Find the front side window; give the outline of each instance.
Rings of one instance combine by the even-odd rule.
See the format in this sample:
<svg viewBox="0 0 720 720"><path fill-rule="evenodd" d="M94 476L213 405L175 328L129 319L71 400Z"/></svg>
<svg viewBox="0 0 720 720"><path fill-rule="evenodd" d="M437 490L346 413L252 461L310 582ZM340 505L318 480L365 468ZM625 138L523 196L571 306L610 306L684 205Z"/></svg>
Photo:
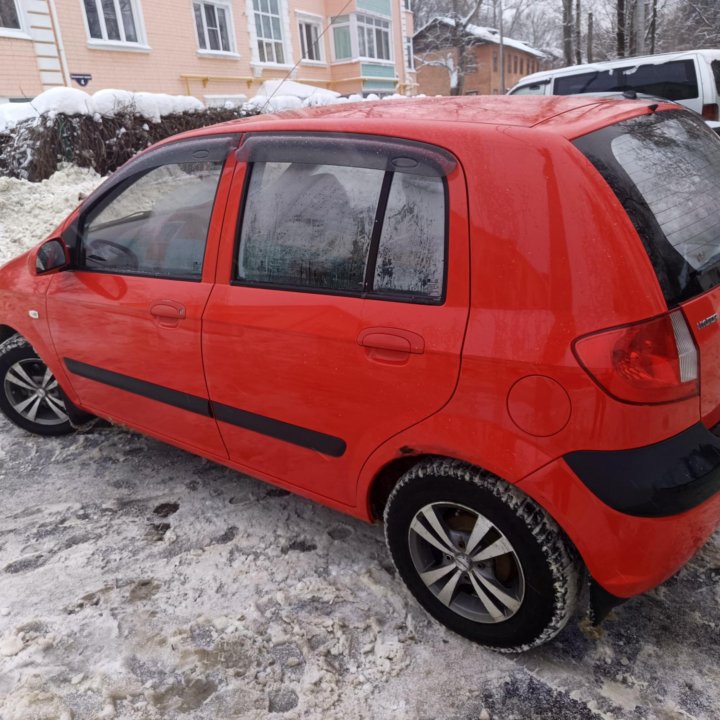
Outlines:
<svg viewBox="0 0 720 720"><path fill-rule="evenodd" d="M221 52L233 52L234 48L230 20L230 7L222 4L207 2L194 2L193 7L199 49Z"/></svg>
<svg viewBox="0 0 720 720"><path fill-rule="evenodd" d="M373 59L386 60L391 60L390 49L390 24L389 20L367 15L358 14L356 18L359 53L361 57Z"/></svg>
<svg viewBox="0 0 720 720"><path fill-rule="evenodd" d="M84 0L84 7L90 39L128 43L140 43L138 26L139 14L134 0Z"/></svg>
<svg viewBox="0 0 720 720"><path fill-rule="evenodd" d="M0 0L0 28L15 30L21 30L20 16L18 8L15 0Z"/></svg>
<svg viewBox="0 0 720 720"><path fill-rule="evenodd" d="M320 41L321 27L319 22L312 20L304 20L299 22L299 29L302 57L304 60L317 61L322 61L323 59Z"/></svg>
<svg viewBox="0 0 720 720"><path fill-rule="evenodd" d="M285 64L285 59L280 11L279 0L253 0L255 19L255 25L258 47L259 62Z"/></svg>
<svg viewBox="0 0 720 720"><path fill-rule="evenodd" d="M235 280L244 284L421 302L437 302L442 299L446 245L446 186L443 177L394 171L379 167L365 167L354 161L352 166L304 162L256 162L252 164L236 261Z"/></svg>
<svg viewBox="0 0 720 720"><path fill-rule="evenodd" d="M215 195L223 162L187 162L157 167L124 185L92 209L83 222L79 260L82 269L121 274L152 276L191 280L200 278L209 224Z"/></svg>

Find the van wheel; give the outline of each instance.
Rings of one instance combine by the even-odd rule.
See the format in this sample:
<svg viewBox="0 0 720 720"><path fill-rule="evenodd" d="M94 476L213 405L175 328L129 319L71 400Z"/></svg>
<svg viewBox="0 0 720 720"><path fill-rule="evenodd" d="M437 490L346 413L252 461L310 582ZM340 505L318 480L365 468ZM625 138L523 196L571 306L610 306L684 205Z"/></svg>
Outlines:
<svg viewBox="0 0 720 720"><path fill-rule="evenodd" d="M42 435L61 435L71 433L73 429L58 384L53 375L28 342L21 335L14 335L0 345L0 409L7 418L16 425L30 432Z"/></svg>
<svg viewBox="0 0 720 720"><path fill-rule="evenodd" d="M430 614L450 629L471 640L503 652L522 651L549 641L565 626L575 609L582 575L580 562L572 545L554 521L531 499L512 486L489 474L457 461L439 459L417 465L402 477L389 497L385 511L386 540L395 566L411 592Z"/></svg>

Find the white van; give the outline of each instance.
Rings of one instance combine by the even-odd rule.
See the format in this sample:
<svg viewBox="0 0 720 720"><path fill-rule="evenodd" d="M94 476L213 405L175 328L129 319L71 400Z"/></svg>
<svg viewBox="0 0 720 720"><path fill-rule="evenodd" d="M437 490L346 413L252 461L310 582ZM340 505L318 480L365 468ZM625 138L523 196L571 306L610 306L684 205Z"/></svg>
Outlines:
<svg viewBox="0 0 720 720"><path fill-rule="evenodd" d="M539 72L522 78L507 94L514 95L526 94L549 95L566 95L588 93L612 93L632 91L675 101L702 115L705 120L717 122L720 118L720 48L660 54L580 65Z"/></svg>

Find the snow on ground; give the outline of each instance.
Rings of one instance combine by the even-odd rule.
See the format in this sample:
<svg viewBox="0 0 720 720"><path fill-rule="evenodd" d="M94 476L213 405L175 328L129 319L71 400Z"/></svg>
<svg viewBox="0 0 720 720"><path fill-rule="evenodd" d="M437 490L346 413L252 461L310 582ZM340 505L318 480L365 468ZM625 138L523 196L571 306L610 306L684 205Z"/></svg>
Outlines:
<svg viewBox="0 0 720 720"><path fill-rule="evenodd" d="M92 170L70 165L57 172L50 178L39 183L31 183L25 180L4 177L0 176L0 265L36 244L53 231L56 227L78 203L80 198L90 193L101 181L100 176Z"/></svg>
<svg viewBox="0 0 720 720"><path fill-rule="evenodd" d="M564 720L716 720L720 715L719 532L686 568L660 588L616 609L597 634L586 631L577 617L553 643L520 656L504 656L489 652L443 629L421 610L396 576L385 549L381 527L367 525L197 457L119 428L100 427L83 434L46 439L29 435L0 418L0 714L1 720L132 720L333 719ZM0 187L0 217L6 226L1 252L8 254L9 232L15 247L34 244L55 221L64 201L69 211L81 189L88 189L98 179L69 169L48 181L54 200L41 203L42 184ZM13 198L14 223L9 230L7 197Z"/></svg>

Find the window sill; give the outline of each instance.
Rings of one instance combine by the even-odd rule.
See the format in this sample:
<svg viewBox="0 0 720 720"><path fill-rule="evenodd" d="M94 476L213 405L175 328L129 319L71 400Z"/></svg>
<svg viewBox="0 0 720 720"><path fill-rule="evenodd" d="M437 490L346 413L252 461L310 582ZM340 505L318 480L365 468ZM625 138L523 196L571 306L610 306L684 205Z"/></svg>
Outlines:
<svg viewBox="0 0 720 720"><path fill-rule="evenodd" d="M31 36L22 30L12 28L0 27L0 37L7 38L17 39L22 40L32 40Z"/></svg>
<svg viewBox="0 0 720 720"><path fill-rule="evenodd" d="M304 66L319 67L327 67L328 64L324 61L320 60L315 60L303 59L300 64Z"/></svg>
<svg viewBox="0 0 720 720"><path fill-rule="evenodd" d="M360 57L359 60L360 62L386 66L390 67L394 67L396 63L392 60L389 60L364 57Z"/></svg>
<svg viewBox="0 0 720 720"><path fill-rule="evenodd" d="M252 67L257 68L263 68L283 70L290 70L295 67L292 64L280 63L264 62L259 61L251 63Z"/></svg>
<svg viewBox="0 0 720 720"><path fill-rule="evenodd" d="M348 59L337 60L333 60L331 64L335 66L340 65L345 65L350 64L357 63L361 62L359 58L346 58Z"/></svg>
<svg viewBox="0 0 720 720"><path fill-rule="evenodd" d="M198 49L196 54L200 57L211 58L216 58L230 60L236 60L241 58L240 54L235 52L206 50Z"/></svg>
<svg viewBox="0 0 720 720"><path fill-rule="evenodd" d="M127 43L119 41L107 41L90 39L87 43L87 47L92 50L105 50L123 52L148 53L153 49L149 46L138 43Z"/></svg>

